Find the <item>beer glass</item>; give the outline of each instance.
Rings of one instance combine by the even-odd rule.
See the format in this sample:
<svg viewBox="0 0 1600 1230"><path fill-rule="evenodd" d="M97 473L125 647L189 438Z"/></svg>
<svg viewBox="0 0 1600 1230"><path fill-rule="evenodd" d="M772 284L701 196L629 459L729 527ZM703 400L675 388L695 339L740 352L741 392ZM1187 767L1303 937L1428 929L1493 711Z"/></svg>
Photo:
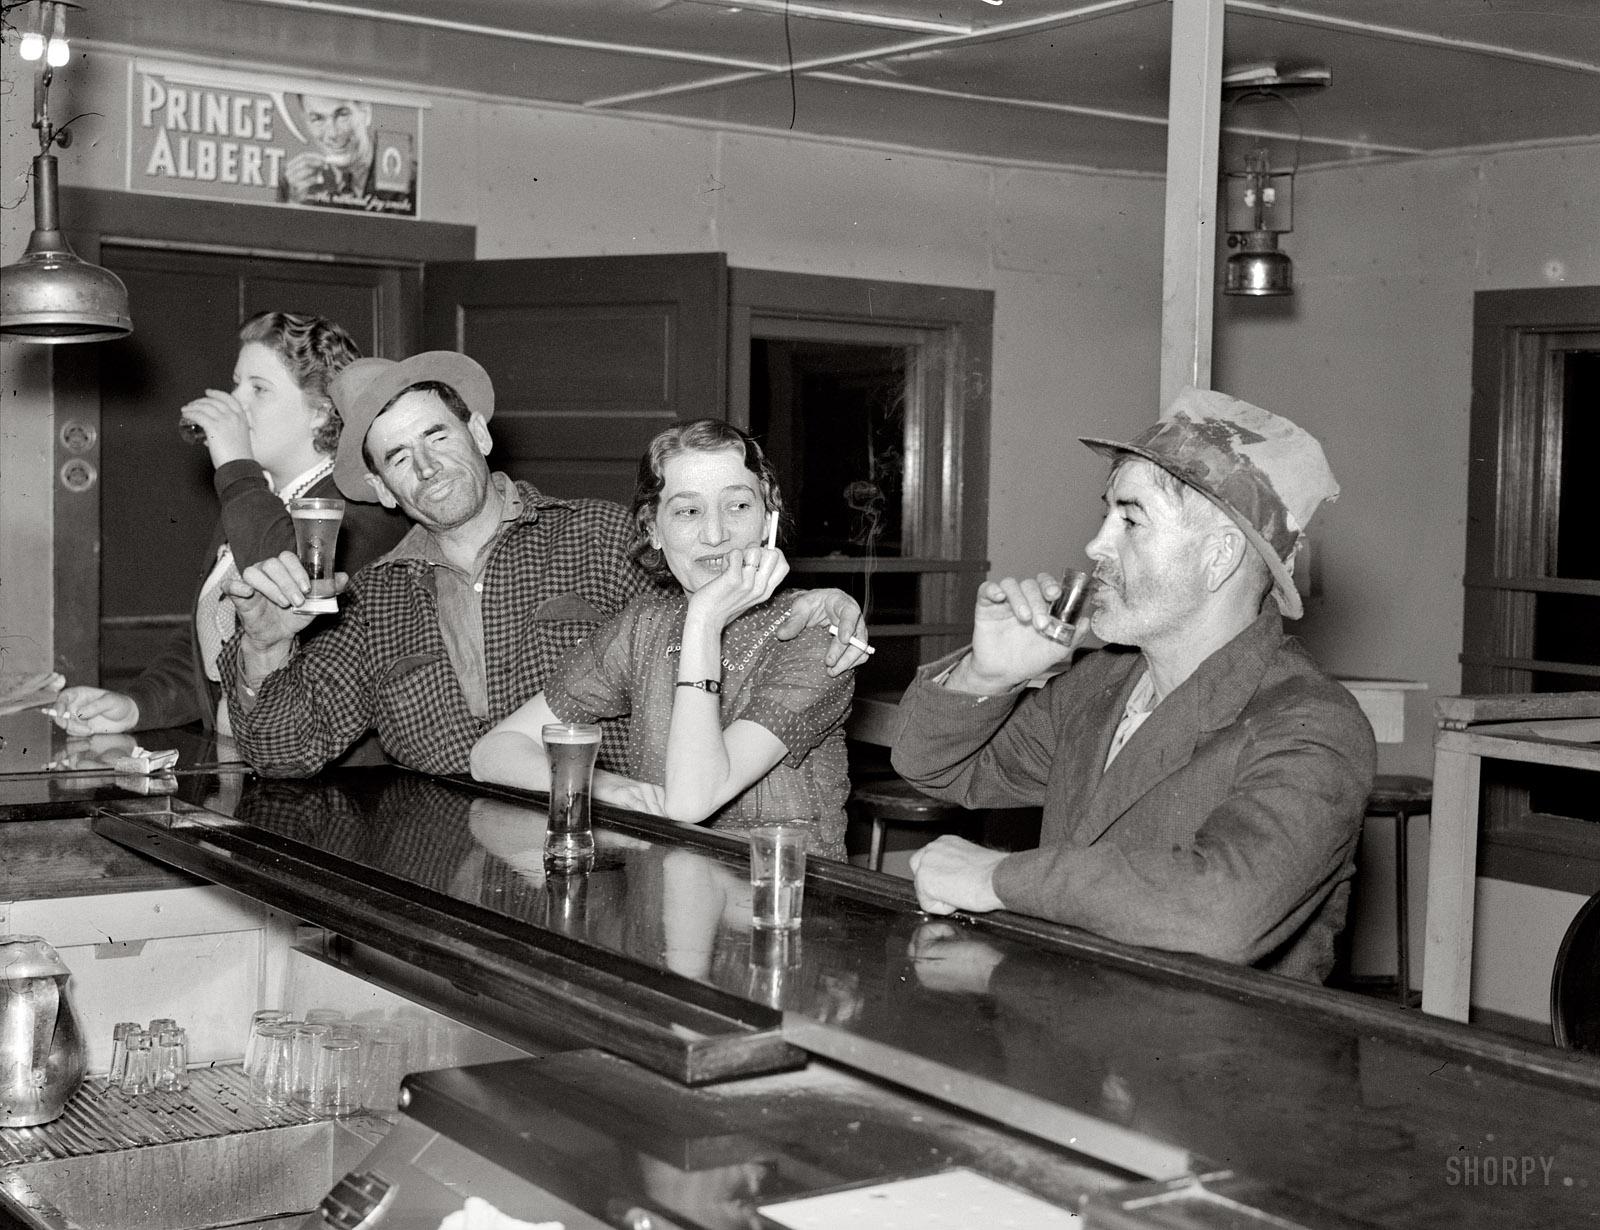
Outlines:
<svg viewBox="0 0 1600 1230"><path fill-rule="evenodd" d="M601 739L599 725L576 723L549 723L542 727L541 736L549 761L551 777L549 815L544 852L544 864L547 874L586 873L593 868L595 846L591 823L591 796L593 771Z"/></svg>
<svg viewBox="0 0 1600 1230"><path fill-rule="evenodd" d="M335 591L335 556L338 533L344 513L344 500L335 498L299 498L288 501L287 506L294 524L298 556L310 579L311 585L310 595L300 609L316 612L329 612L337 610Z"/></svg>

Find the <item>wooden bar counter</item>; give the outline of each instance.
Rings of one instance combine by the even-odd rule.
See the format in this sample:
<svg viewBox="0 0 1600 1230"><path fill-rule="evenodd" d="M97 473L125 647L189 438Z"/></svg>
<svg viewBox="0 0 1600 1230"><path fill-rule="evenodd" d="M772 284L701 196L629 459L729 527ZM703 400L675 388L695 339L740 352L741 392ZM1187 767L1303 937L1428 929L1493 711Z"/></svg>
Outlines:
<svg viewBox="0 0 1600 1230"><path fill-rule="evenodd" d="M802 930L787 941L752 932L743 844L715 833L597 807L598 867L586 877L556 882L541 872L543 808L539 798L393 769L333 770L310 782L267 781L219 764L179 775L170 795L121 791L107 778L9 779L3 816L17 821L78 803L97 837L326 929L322 958L538 1054L584 1046L610 1052L641 1079L695 1099L699 1090L779 1089L799 1071L842 1073L1013 1142L1016 1155L1042 1150L1074 1177L1050 1198L1084 1201L1088 1226L1225 1224L1183 1217L1158 1193L1186 1191L1234 1201L1238 1224L1321 1227L1574 1227L1600 1223L1600 1060L1496 1036L1366 999L1196 958L1136 949L1010 914L938 920L918 911L908 883L823 859L810 862Z"/></svg>

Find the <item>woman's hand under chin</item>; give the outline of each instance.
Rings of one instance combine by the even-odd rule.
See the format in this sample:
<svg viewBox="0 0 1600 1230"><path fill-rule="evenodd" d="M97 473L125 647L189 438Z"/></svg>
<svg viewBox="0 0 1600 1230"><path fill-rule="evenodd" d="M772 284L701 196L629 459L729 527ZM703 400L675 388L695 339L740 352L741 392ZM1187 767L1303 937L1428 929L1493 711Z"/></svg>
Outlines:
<svg viewBox="0 0 1600 1230"><path fill-rule="evenodd" d="M720 630L745 612L767 602L789 572L788 561L780 549L755 546L728 553L728 566L719 576L692 594L689 600L688 619L702 622Z"/></svg>

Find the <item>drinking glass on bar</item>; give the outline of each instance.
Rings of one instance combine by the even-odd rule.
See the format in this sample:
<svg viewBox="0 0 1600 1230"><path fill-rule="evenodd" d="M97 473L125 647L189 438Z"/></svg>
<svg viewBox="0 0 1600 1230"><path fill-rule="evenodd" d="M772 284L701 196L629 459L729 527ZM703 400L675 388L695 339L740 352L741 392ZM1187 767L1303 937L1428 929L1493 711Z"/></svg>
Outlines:
<svg viewBox="0 0 1600 1230"><path fill-rule="evenodd" d="M287 506L295 528L298 556L311 581L311 591L301 609L316 612L332 612L338 609L335 594L335 556L338 534L344 513L344 500L336 498L297 498L288 501Z"/></svg>
<svg viewBox="0 0 1600 1230"><path fill-rule="evenodd" d="M332 1029L328 1024L304 1020L293 1024L293 1036L290 1087L290 1097L293 1102L309 1105L312 1099L314 1068L318 1052L323 1042L330 1036Z"/></svg>
<svg viewBox="0 0 1600 1230"><path fill-rule="evenodd" d="M314 1114L324 1117L345 1117L360 1110L362 1096L362 1042L355 1038L326 1038L318 1047L310 1106Z"/></svg>
<svg viewBox="0 0 1600 1230"><path fill-rule="evenodd" d="M252 1099L259 1104L280 1106L289 1104L292 1099L294 1025L287 1022L271 1022L259 1026L260 1047L256 1061L257 1066L250 1074Z"/></svg>
<svg viewBox="0 0 1600 1230"><path fill-rule="evenodd" d="M127 1039L130 1033L141 1028L138 1022L124 1021L115 1023L113 1030L113 1044L112 1055L107 1075L108 1087L119 1087L126 1069L127 1051Z"/></svg>
<svg viewBox="0 0 1600 1230"><path fill-rule="evenodd" d="M157 1091L181 1092L189 1086L188 1067L188 1043L186 1031L180 1027L173 1026L161 1029L156 1035L153 1086Z"/></svg>
<svg viewBox="0 0 1600 1230"><path fill-rule="evenodd" d="M153 1053L153 1039L143 1030L137 1028L128 1032L126 1065L119 1086L126 1095L135 1096L150 1092L154 1086Z"/></svg>
<svg viewBox="0 0 1600 1230"><path fill-rule="evenodd" d="M1042 635L1063 645L1070 644L1077 630L1077 626L1084 614L1097 582L1091 574L1075 569L1066 569L1061 578L1062 594L1052 602L1046 624L1040 631Z"/></svg>
<svg viewBox="0 0 1600 1230"><path fill-rule="evenodd" d="M392 1115L398 1107L400 1083L406 1073L406 1041L403 1032L393 1026L379 1025L369 1030L366 1040L362 1068L360 1104L364 1110L381 1115Z"/></svg>
<svg viewBox="0 0 1600 1230"><path fill-rule="evenodd" d="M757 929L793 930L801 925L806 854L809 830L797 825L766 825L750 830L750 877L752 889L752 924Z"/></svg>
<svg viewBox="0 0 1600 1230"><path fill-rule="evenodd" d="M259 1034L260 1026L279 1023L289 1018L287 1010L274 1008L257 1010L252 1015L244 1053L243 1066L244 1074L248 1077L259 1068L262 1049Z"/></svg>
<svg viewBox="0 0 1600 1230"><path fill-rule="evenodd" d="M541 737L548 757L551 776L549 814L544 851L544 865L547 873L557 875L587 872L593 868L595 846L591 823L591 800L593 771L601 739L599 725L578 723L550 723L542 726Z"/></svg>

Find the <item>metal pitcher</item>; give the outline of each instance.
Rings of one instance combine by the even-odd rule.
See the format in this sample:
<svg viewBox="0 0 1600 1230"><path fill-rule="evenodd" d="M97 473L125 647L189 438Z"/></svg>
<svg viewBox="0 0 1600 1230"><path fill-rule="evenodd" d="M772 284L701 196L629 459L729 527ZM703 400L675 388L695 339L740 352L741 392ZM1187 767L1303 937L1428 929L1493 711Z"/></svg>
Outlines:
<svg viewBox="0 0 1600 1230"><path fill-rule="evenodd" d="M27 935L0 935L0 1127L27 1127L57 1119L83 1079L85 1052L66 987L70 971L53 948L40 937Z"/></svg>

